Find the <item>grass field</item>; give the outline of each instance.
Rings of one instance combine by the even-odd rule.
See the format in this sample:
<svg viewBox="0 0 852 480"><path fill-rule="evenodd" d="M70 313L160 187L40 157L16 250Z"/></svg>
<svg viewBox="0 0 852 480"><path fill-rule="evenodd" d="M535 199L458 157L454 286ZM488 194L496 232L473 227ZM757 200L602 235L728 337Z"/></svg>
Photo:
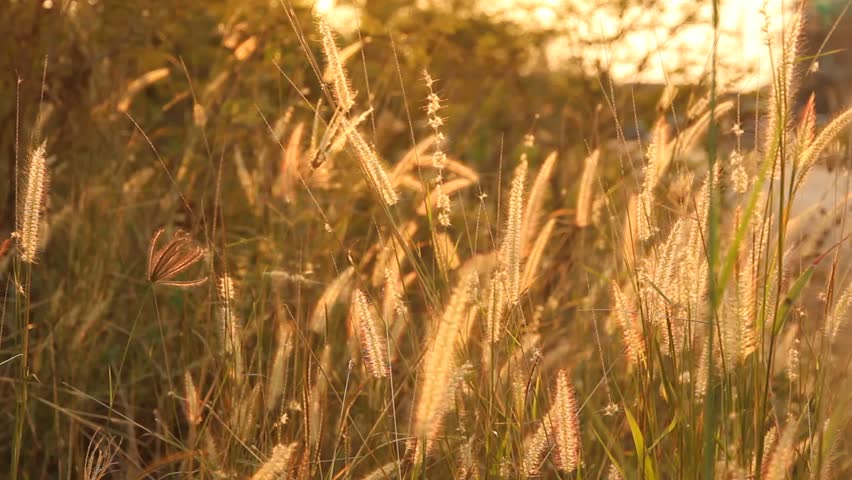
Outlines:
<svg viewBox="0 0 852 480"><path fill-rule="evenodd" d="M843 479L852 473L849 376L852 269L847 221L852 211L848 149L852 110L824 111L819 94L801 89L827 53L804 41L805 8L783 19L783 39L766 41L773 83L756 92L731 92L716 84L713 67L696 85L638 86L578 75L569 89L557 74L500 73L524 57L524 38L507 26L424 16L422 32L399 15L396 31L370 26L344 37L323 16L286 2L258 9L216 3L208 9L145 10L126 32L103 18L128 14L116 6L66 6L49 16L15 2L10 10L63 54L43 55L33 42L20 42L30 70L14 72L2 141L9 146L8 216L13 219L0 243L0 477L18 479L541 478L646 479ZM556 91L571 95L546 102L540 96ZM149 47L123 49L141 35Z"/></svg>

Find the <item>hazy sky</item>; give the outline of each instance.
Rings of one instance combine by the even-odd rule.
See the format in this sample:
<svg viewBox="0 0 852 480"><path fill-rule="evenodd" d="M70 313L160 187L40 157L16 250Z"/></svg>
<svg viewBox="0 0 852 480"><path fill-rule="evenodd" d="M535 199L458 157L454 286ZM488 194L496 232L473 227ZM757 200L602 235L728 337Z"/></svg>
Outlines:
<svg viewBox="0 0 852 480"><path fill-rule="evenodd" d="M711 1L681 0L664 0L654 9L630 8L622 15L617 11L600 8L601 0L479 0L478 8L487 13L516 21L531 28L557 27L566 33L553 39L547 47L548 66L555 69L579 58L587 73L594 74L599 66L605 66L617 81L628 82L678 83L695 81L709 69L713 41ZM736 89L747 89L767 83L771 77L767 41L770 37L776 46L784 18L789 18L791 0L721 0L717 78L720 84ZM357 25L357 9L349 2L330 0L316 1L317 7L337 17L340 28ZM628 25L633 25L632 32L601 48L584 47L585 42L610 37ZM681 23L688 12L699 4L697 21L680 29L673 35L668 34L671 28ZM442 0L416 0L419 6L442 7ZM644 66L639 68L640 61L646 58ZM764 12L769 12L770 22Z"/></svg>

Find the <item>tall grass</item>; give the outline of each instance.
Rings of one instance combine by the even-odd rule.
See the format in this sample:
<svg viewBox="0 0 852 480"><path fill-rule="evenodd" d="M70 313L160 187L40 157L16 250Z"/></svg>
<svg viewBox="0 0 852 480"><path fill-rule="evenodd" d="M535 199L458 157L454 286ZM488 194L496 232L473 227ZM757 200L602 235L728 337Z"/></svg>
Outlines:
<svg viewBox="0 0 852 480"><path fill-rule="evenodd" d="M277 120L257 108L264 142L213 156L208 135L215 104L197 91L214 92L219 85L194 85L192 127L208 158L163 159L143 123L136 137L157 169L99 176L104 187L53 204L78 202L71 219L43 209L46 144L35 144L18 180L19 216L0 334L2 383L15 391L0 396L13 428L2 437L11 478L330 478L713 478L794 479L845 478L852 470L847 452L850 397L847 326L852 296L846 222L852 198L839 168L826 205L810 208L813 177L852 119L848 110L819 125L811 101L797 114L802 15L794 16L782 45L769 44L776 77L758 123L745 127L759 140L745 146L742 112L749 96L699 88L680 97L664 91L669 106L653 114L649 139L631 143L623 136L556 153L533 135L492 161L500 166L480 172L453 155L452 119L441 115L454 98L428 73L424 84L375 86L423 98L424 112L405 112L408 151L383 150L380 105L366 78L353 77L365 40L346 47L324 18L306 25L290 7L284 7L321 90L301 89ZM115 199L122 209L142 208L151 218L116 216L113 236L83 229L105 223L99 211ZM128 113L133 97L168 74L150 72L115 99L115 110ZM59 231L66 243L50 242L36 263L42 224ZM65 255L76 260L71 270L56 272L52 260ZM171 190L154 199L144 189L158 179ZM242 47L236 61L243 62L254 47Z"/></svg>

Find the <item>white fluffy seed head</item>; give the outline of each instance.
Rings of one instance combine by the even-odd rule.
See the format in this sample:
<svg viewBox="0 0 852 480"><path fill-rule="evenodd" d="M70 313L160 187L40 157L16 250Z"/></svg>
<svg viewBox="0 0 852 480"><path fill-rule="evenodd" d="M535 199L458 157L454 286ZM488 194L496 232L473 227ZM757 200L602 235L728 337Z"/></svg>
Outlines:
<svg viewBox="0 0 852 480"><path fill-rule="evenodd" d="M41 216L43 210L48 189L48 175L45 158L46 148L46 142L42 142L36 149L31 152L24 177L23 194L20 198L20 204L17 214L17 230L14 234L19 255L22 261L29 263L35 263L39 247L39 232Z"/></svg>

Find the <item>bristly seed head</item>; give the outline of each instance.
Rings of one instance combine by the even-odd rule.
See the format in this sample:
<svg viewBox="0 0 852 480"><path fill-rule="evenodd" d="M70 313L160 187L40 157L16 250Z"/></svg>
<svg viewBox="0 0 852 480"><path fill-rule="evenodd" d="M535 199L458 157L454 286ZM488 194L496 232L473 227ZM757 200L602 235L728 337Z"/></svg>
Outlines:
<svg viewBox="0 0 852 480"><path fill-rule="evenodd" d="M30 155L25 176L25 186L18 210L17 229L13 235L16 239L17 250L22 261L29 263L34 263L38 252L40 219L44 207L48 189L48 175L45 158L46 142L42 142Z"/></svg>
<svg viewBox="0 0 852 480"><path fill-rule="evenodd" d="M356 289L353 293L350 315L358 335L365 364L369 373L376 378L383 378L388 376L389 370L386 353L387 349L384 338L378 330L366 296L363 291Z"/></svg>

